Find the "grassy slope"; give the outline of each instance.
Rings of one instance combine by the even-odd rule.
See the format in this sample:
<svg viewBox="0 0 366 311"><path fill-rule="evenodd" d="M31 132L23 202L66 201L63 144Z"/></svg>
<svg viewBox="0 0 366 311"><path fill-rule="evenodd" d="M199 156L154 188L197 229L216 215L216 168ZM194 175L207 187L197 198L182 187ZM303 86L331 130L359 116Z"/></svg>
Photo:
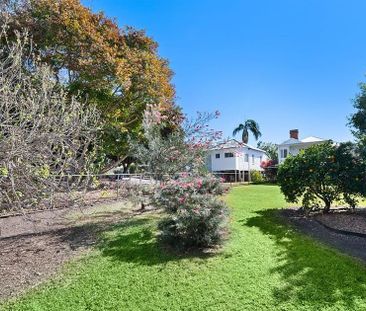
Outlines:
<svg viewBox="0 0 366 311"><path fill-rule="evenodd" d="M202 258L192 257L181 258L165 255L159 250L154 237L155 220L148 216L128 221L106 234L105 240L100 249L87 258L68 266L62 279L53 281L30 293L23 298L3 307L6 310L83 310L366 310L366 269L355 261L296 233L276 218L274 211L285 204L277 187L271 186L235 187L227 198L227 202L232 207L231 237L220 254L213 257Z"/></svg>

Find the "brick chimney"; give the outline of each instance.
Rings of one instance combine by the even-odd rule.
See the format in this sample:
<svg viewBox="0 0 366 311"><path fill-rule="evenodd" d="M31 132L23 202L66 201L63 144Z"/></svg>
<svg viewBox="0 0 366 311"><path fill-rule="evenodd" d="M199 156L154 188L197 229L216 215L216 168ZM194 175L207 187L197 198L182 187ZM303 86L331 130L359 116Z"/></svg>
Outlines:
<svg viewBox="0 0 366 311"><path fill-rule="evenodd" d="M297 129L293 129L289 131L290 135L290 139L291 138L298 140L299 134L299 130Z"/></svg>

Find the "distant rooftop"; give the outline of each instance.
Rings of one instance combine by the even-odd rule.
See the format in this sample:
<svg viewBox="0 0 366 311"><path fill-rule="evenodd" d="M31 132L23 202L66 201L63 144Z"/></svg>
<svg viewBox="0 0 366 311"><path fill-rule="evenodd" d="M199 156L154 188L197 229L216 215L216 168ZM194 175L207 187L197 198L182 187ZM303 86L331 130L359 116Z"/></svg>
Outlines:
<svg viewBox="0 0 366 311"><path fill-rule="evenodd" d="M301 140L302 143L313 142L325 141L326 140L318 137L312 136L310 136Z"/></svg>
<svg viewBox="0 0 366 311"><path fill-rule="evenodd" d="M229 140L221 142L220 142L214 146L211 150L224 149L237 148L246 147L250 149L259 151L264 152L265 152L264 150L257 148L239 141L235 139L229 139Z"/></svg>
<svg viewBox="0 0 366 311"><path fill-rule="evenodd" d="M309 143L316 142L327 141L327 139L320 138L315 136L310 136L301 140L297 139L291 138L281 143L281 145L288 145L304 143Z"/></svg>

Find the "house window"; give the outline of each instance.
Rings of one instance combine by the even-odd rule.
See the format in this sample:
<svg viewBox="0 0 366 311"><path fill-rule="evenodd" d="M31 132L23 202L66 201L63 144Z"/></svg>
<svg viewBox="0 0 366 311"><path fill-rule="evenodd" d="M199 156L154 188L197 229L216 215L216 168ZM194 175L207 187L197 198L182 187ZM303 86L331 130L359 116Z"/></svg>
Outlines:
<svg viewBox="0 0 366 311"><path fill-rule="evenodd" d="M288 154L288 150L286 149L281 149L281 158L286 158Z"/></svg>
<svg viewBox="0 0 366 311"><path fill-rule="evenodd" d="M249 162L249 155L247 154L245 154L245 162Z"/></svg>
<svg viewBox="0 0 366 311"><path fill-rule="evenodd" d="M225 158L230 158L234 157L234 154L231 152L227 153L225 153Z"/></svg>
<svg viewBox="0 0 366 311"><path fill-rule="evenodd" d="M256 163L255 162L255 157L256 156L252 155L252 164Z"/></svg>
<svg viewBox="0 0 366 311"><path fill-rule="evenodd" d="M220 159L220 154L215 154L215 158L218 159Z"/></svg>

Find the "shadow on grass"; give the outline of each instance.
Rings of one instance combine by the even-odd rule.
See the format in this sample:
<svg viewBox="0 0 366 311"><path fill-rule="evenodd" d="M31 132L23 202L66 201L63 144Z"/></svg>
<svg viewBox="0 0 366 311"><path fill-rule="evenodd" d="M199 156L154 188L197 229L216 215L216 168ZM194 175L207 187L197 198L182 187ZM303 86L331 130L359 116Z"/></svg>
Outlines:
<svg viewBox="0 0 366 311"><path fill-rule="evenodd" d="M257 228L264 234L268 236L275 242L277 251L278 263L270 272L279 275L283 282L283 286L274 290L273 295L279 303L295 300L303 305L310 305L314 307L321 308L337 304L337 307L341 306L350 310L357 308L357 302L363 301L365 304L366 294L366 270L363 265L358 263L347 257L339 254L336 250L321 246L309 238L301 235L294 230L279 213L278 209L267 209L269 210L259 211L256 216L243 220L244 225Z"/></svg>
<svg viewBox="0 0 366 311"><path fill-rule="evenodd" d="M112 258L113 260L149 266L163 264L173 261L178 261L187 258L198 258L203 259L213 256L199 251L186 253L180 253L163 247L157 238L156 227L157 223L155 220L148 218L142 218L140 219L131 219L121 224L114 226L112 230L107 233L99 247L103 255Z"/></svg>

